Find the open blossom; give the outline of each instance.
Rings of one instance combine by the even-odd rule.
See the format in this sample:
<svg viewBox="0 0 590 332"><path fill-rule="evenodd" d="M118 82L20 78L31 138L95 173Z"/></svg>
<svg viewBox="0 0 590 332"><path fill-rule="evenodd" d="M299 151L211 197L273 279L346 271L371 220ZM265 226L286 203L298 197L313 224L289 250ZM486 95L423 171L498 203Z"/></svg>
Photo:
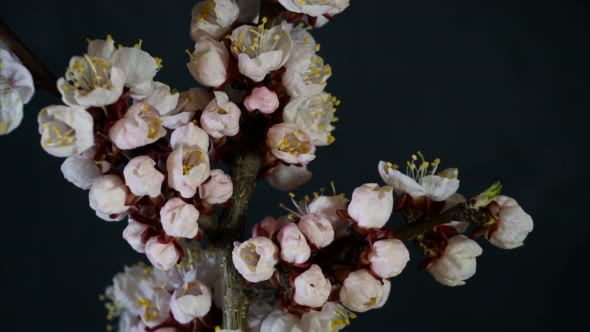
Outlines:
<svg viewBox="0 0 590 332"><path fill-rule="evenodd" d="M151 197L157 197L161 192L161 187L165 176L155 168L155 161L151 158L147 156L139 156L130 160L123 170L125 181L130 190L134 195L139 196L149 195Z"/></svg>
<svg viewBox="0 0 590 332"><path fill-rule="evenodd" d="M33 79L31 74L25 66L21 64L20 60L6 48L0 40L0 135L7 134L11 132L20 125L23 117L23 105L30 101L35 91Z"/></svg>
<svg viewBox="0 0 590 332"><path fill-rule="evenodd" d="M146 103L139 102L134 104L128 109L123 118L119 119L109 130L109 137L117 147L123 150L127 150L132 149L150 144L156 141L165 135L166 131L162 125L162 121L159 114L158 110Z"/></svg>
<svg viewBox="0 0 590 332"><path fill-rule="evenodd" d="M206 90L199 88L192 88L188 90L180 93L177 104L173 110L161 117L164 128L176 129L191 122L194 117L196 111L203 110L212 98L212 95Z"/></svg>
<svg viewBox="0 0 590 332"><path fill-rule="evenodd" d="M441 257L429 266L428 269L435 279L442 284L448 286L456 286L465 284L464 280L468 279L474 275L476 271L476 257L482 254L482 248L474 241L463 235L455 235L448 240L448 243Z"/></svg>
<svg viewBox="0 0 590 332"><path fill-rule="evenodd" d="M335 8L339 8L343 7L346 8L349 4L349 0L278 0L279 3L289 11L297 13L305 14L311 16L321 16L328 13Z"/></svg>
<svg viewBox="0 0 590 332"><path fill-rule="evenodd" d="M62 99L64 103L70 106L81 106L85 108L93 106L98 107L108 105L117 101L122 94L126 76L122 69L116 66L107 60L102 58L86 56L74 56L70 61L65 77L58 79L57 84L58 88L62 95Z"/></svg>
<svg viewBox="0 0 590 332"><path fill-rule="evenodd" d="M384 182L391 186L397 194L407 194L416 199L424 197L431 199L433 201L443 201L455 194L459 187L459 180L457 179L458 169L447 169L441 172L437 175L426 175L429 174L435 174L437 168L440 161L437 158L433 163L426 162L420 151L418 154L422 160L420 165L416 165L417 158L416 155L412 155L412 161L407 163L406 175L398 170L396 165L383 161L379 162L379 172Z"/></svg>
<svg viewBox="0 0 590 332"><path fill-rule="evenodd" d="M174 149L167 159L168 181L168 185L172 188L178 191L183 198L191 198L196 194L198 186L202 184L210 175L210 170L209 159L206 151L197 146L188 146L180 145Z"/></svg>
<svg viewBox="0 0 590 332"><path fill-rule="evenodd" d="M282 82L289 95L292 97L309 96L318 94L322 92L327 84L326 82L332 74L331 67L325 63L323 59L315 54L315 46L310 43L296 43L293 47L291 55L288 61L285 65L286 70L282 77Z"/></svg>
<svg viewBox="0 0 590 332"><path fill-rule="evenodd" d="M339 331L348 325L350 321L349 317L354 317L354 315L347 310L341 305L334 302L326 302L322 307L322 311L317 311L311 310L305 313L301 317L301 326L304 331L311 332Z"/></svg>
<svg viewBox="0 0 590 332"><path fill-rule="evenodd" d="M302 185L311 179L313 173L309 171L306 166L288 165L279 164L273 168L271 173L266 179L270 185L274 188L278 190L285 191L290 191L295 189Z"/></svg>
<svg viewBox="0 0 590 332"><path fill-rule="evenodd" d="M315 159L315 145L311 142L311 138L309 135L303 128L296 124L290 123L280 123L272 126L268 131L266 141L268 147L273 155L277 158L291 164L299 164L304 165Z"/></svg>
<svg viewBox="0 0 590 332"><path fill-rule="evenodd" d="M223 203L227 201L231 198L233 191L233 185L230 175L224 174L222 170L217 169L211 171L211 178L199 187L199 194L202 199L206 202L210 204L219 204Z"/></svg>
<svg viewBox="0 0 590 332"><path fill-rule="evenodd" d="M139 99L143 98L149 94L154 87L153 79L161 65L161 59L153 57L148 53L141 49L142 40L132 47L124 47L122 46L115 48L115 42L109 34L105 40L98 39L89 41L87 53L91 57L103 58L109 61L112 65L121 69L124 74L124 86L129 88L130 95L134 98Z"/></svg>
<svg viewBox="0 0 590 332"><path fill-rule="evenodd" d="M409 252L403 243L403 242L397 239L385 239L374 242L368 257L370 262L371 271L378 276L382 278L391 278L397 276L402 272L410 258L409 257Z"/></svg>
<svg viewBox="0 0 590 332"><path fill-rule="evenodd" d="M218 39L224 35L238 18L240 14L240 9L234 0L205 0L199 2L194 6L192 11L191 32L191 36L194 41L197 41L203 37L208 36Z"/></svg>
<svg viewBox="0 0 590 332"><path fill-rule="evenodd" d="M204 110L201 116L201 125L208 134L215 138L219 138L225 136L235 136L239 131L239 121L241 113L239 107L231 101L226 93L219 91L214 92L215 98L207 106Z"/></svg>
<svg viewBox="0 0 590 332"><path fill-rule="evenodd" d="M106 215L114 215L126 212L130 207L125 204L128 193L128 190L123 181L119 176L112 174L100 176L91 187L89 193L89 201L90 207L98 213Z"/></svg>
<svg viewBox="0 0 590 332"><path fill-rule="evenodd" d="M110 163L103 161L98 162L94 160L96 148L92 147L82 152L69 156L64 161L60 167L65 179L82 189L88 190L93 185L97 178L110 169Z"/></svg>
<svg viewBox="0 0 590 332"><path fill-rule="evenodd" d="M172 198L166 202L160 211L161 221L163 228L167 235L175 237L193 238L198 234L198 224L199 212L194 205L185 202L179 198Z"/></svg>
<svg viewBox="0 0 590 332"><path fill-rule="evenodd" d="M244 105L249 112L257 110L264 114L270 114L274 112L280 105L278 97L276 93L265 86L261 86L253 88L251 92L244 100Z"/></svg>
<svg viewBox="0 0 590 332"><path fill-rule="evenodd" d="M164 271L169 270L176 264L180 256L174 244L170 243L161 243L159 237L151 237L146 243L145 248L145 252L148 259L153 266L159 269Z"/></svg>
<svg viewBox="0 0 590 332"><path fill-rule="evenodd" d="M373 183L369 183L357 188L353 191L352 198L348 207L348 214L357 222L360 227L367 228L381 228L386 224L390 217L393 210L393 196L391 187L386 186L382 187Z"/></svg>
<svg viewBox="0 0 590 332"><path fill-rule="evenodd" d="M312 213L302 216L298 223L299 230L305 235L309 242L313 244L318 248L323 248L327 246L333 242L335 236L335 232L330 221L316 214L310 214Z"/></svg>
<svg viewBox="0 0 590 332"><path fill-rule="evenodd" d="M150 226L137 222L130 217L128 219L128 224L124 230L122 234L123 237L129 244L134 250L140 253L145 253L145 244L141 240L142 233Z"/></svg>
<svg viewBox="0 0 590 332"><path fill-rule="evenodd" d="M311 96L305 96L292 99L285 107L283 113L283 118L285 122L295 123L304 128L311 138L311 142L315 145L320 146L331 144L335 140L331 133L335 128L330 124L338 119L334 117L335 108L333 107L340 102L329 94L323 92L319 94Z"/></svg>
<svg viewBox="0 0 590 332"><path fill-rule="evenodd" d="M309 269L295 278L294 283L295 291L293 299L297 304L312 307L321 307L328 299L332 287L330 282L323 274L321 269L317 264L312 264Z"/></svg>
<svg viewBox="0 0 590 332"><path fill-rule="evenodd" d="M210 310L212 302L212 295L210 289L205 285L197 281L190 281L180 288L175 290L171 297L170 306L171 311L174 316L175 320L182 324L186 324L193 320L193 319L205 316Z"/></svg>
<svg viewBox="0 0 590 332"><path fill-rule="evenodd" d="M280 257L285 261L289 263L300 264L305 263L310 257L311 249L307 243L306 239L299 229L296 224L290 223L282 227L277 236L277 239L281 246Z"/></svg>
<svg viewBox="0 0 590 332"><path fill-rule="evenodd" d="M178 104L180 94L177 92L173 92L168 85L160 82L153 82L153 90L144 98L140 101L150 105L157 110L161 118L173 112Z"/></svg>
<svg viewBox="0 0 590 332"><path fill-rule="evenodd" d="M360 312L364 312L373 309L381 308L386 302L390 292L390 282L385 279L382 280L376 279L368 270L362 269L350 273L344 281L340 293L340 300L344 306L353 311Z"/></svg>
<svg viewBox="0 0 590 332"><path fill-rule="evenodd" d="M205 86L214 87L218 87L226 81L228 75L229 55L229 51L222 42L206 36L198 40L195 45L195 50L190 56L190 60L187 66L189 71L196 81Z"/></svg>
<svg viewBox="0 0 590 332"><path fill-rule="evenodd" d="M240 73L256 82L261 82L269 72L279 69L287 60L291 51L292 43L289 35L280 24L269 29L265 29L266 19L263 17L262 22L256 29L249 25L244 25L237 28L233 31L231 36L232 44L231 48L232 52L238 59L238 66Z"/></svg>
<svg viewBox="0 0 590 332"><path fill-rule="evenodd" d="M265 237L254 237L242 243L235 242L232 254L232 260L235 267L240 274L247 280L254 283L267 280L271 277L275 270L275 266L278 262L278 249L274 243L269 239Z"/></svg>
<svg viewBox="0 0 590 332"><path fill-rule="evenodd" d="M67 157L84 151L91 147L94 143L93 121L92 117L87 111L80 107L76 106L69 107L65 106L50 106L41 110L38 117L39 131L41 135L41 144L47 153L57 157Z"/></svg>
<svg viewBox="0 0 590 332"><path fill-rule="evenodd" d="M493 245L505 249L512 249L522 246L524 240L533 229L533 221L531 216L525 212L515 200L509 197L500 195L493 201L499 205L498 217L496 223L497 227L490 231L487 232L486 236Z"/></svg>

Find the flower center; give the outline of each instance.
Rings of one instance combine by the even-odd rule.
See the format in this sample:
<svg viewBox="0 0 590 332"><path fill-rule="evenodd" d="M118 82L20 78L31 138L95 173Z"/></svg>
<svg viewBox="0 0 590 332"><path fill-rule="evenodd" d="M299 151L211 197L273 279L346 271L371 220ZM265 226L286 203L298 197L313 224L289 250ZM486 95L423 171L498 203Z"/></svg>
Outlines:
<svg viewBox="0 0 590 332"><path fill-rule="evenodd" d="M234 40L228 35L229 39L232 39L232 49L237 53L246 53L249 57L254 58L260 54L263 53L280 49L276 46L282 38L289 38L288 33L277 28L265 29L264 26L268 20L264 16L261 21L262 23L256 27L249 28L245 35L243 32L238 33L238 39Z"/></svg>
<svg viewBox="0 0 590 332"><path fill-rule="evenodd" d="M147 137L151 139L156 138L160 130L161 125L163 121L160 118L157 112L151 108L148 104L145 103L139 116L147 124L149 129L148 132Z"/></svg>
<svg viewBox="0 0 590 332"><path fill-rule="evenodd" d="M410 177L418 183L420 183L424 176L429 175L435 174L437 168L440 163L440 159L438 158L431 162L427 162L420 150L416 154L411 155L411 161L406 161L406 175ZM387 162L384 169L387 174L391 169L396 170L400 169L398 165ZM441 174L446 171L442 171L440 176L446 176ZM417 159L419 155L420 160Z"/></svg>
<svg viewBox="0 0 590 332"><path fill-rule="evenodd" d="M112 85L110 85L110 76L109 71L111 67L107 61L99 58L92 58L86 54L83 58L78 59L66 70L66 79L69 85L77 89L79 93L86 94L93 90L98 88L113 89ZM68 91L70 86L64 85L62 87L64 91Z"/></svg>
<svg viewBox="0 0 590 332"><path fill-rule="evenodd" d="M43 128L49 133L49 136L45 142L47 146L65 146L73 144L75 136L75 130L71 127L60 121L51 121L43 124Z"/></svg>
<svg viewBox="0 0 590 332"><path fill-rule="evenodd" d="M260 255L256 253L255 246L255 245L251 243L247 243L246 248L241 249L240 251L240 255L244 261L247 265L250 271L253 272L256 270L256 265L257 265L260 258Z"/></svg>
<svg viewBox="0 0 590 332"><path fill-rule="evenodd" d="M186 151L185 151L183 155L183 175L188 175L193 168L203 163L205 160L203 152L197 149L190 149Z"/></svg>
<svg viewBox="0 0 590 332"><path fill-rule="evenodd" d="M297 129L290 134L285 135L278 148L279 151L286 152L292 155L297 156L301 154L308 154L311 150L309 143L303 142L304 137L304 133L301 129Z"/></svg>

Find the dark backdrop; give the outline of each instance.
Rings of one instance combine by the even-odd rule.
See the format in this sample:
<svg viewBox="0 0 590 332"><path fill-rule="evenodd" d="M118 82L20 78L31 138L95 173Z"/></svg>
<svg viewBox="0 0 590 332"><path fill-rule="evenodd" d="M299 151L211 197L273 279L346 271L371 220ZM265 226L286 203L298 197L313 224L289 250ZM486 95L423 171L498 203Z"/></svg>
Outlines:
<svg viewBox="0 0 590 332"><path fill-rule="evenodd" d="M415 271L420 256L415 255L405 272L392 280L392 293L385 308L358 316L349 331L522 331L567 330L586 320L589 292L585 268L589 249L588 181L588 21L586 5L579 1L397 0L393 1L352 0L352 6L332 24L314 32L322 46L321 54L335 71L327 90L342 98L335 144L318 150L318 158L310 166L316 177L298 193L309 193L335 180L338 191L349 193L361 183L380 181L376 163L382 159L403 162L418 148L432 158L441 157L444 166L460 167L461 192L470 196L498 179L503 181L506 194L514 197L534 217L535 229L523 247L507 252L483 242L484 254L477 260L478 272L464 287L448 288L436 283L427 272ZM1 198L0 281L2 304L1 331L105 331L105 312L97 298L116 272L140 258L120 236L125 223L109 224L96 218L88 205L87 193L63 180L59 167L62 160L45 154L40 147L35 118L42 106L61 102L42 90L27 107L23 125L10 136L0 137L1 161ZM188 35L192 0L153 1L44 1L22 0L3 3L0 15L39 57L58 75L62 75L71 56L85 52L85 38L103 38L110 32L118 43L131 44L143 37L143 49L164 59L164 68L155 78L182 90L196 85L185 68L187 57L182 50L194 47ZM268 214L280 215L277 203L289 200L262 183L255 194L250 220L255 221Z"/></svg>

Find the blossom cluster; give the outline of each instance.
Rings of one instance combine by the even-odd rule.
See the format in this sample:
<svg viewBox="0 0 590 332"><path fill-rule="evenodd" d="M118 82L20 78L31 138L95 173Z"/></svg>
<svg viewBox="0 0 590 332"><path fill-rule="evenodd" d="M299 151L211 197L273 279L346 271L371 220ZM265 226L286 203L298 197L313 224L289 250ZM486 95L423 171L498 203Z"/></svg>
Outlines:
<svg viewBox="0 0 590 332"><path fill-rule="evenodd" d="M32 75L28 70L12 52L0 41L0 135L8 134L18 127L22 121L23 117L23 106L30 101L35 91Z"/></svg>
<svg viewBox="0 0 590 332"><path fill-rule="evenodd" d="M482 254L482 249L472 238L485 234L490 243L500 248L509 249L520 246L533 227L532 219L512 198L498 195L488 202L482 194L468 201L456 191L459 187L458 170L453 168L436 173L440 160L428 163L419 151L407 164L406 174L399 171L396 165L386 162L379 162L379 172L385 184L367 183L355 189L349 200L343 195L328 196L315 192L313 200L306 196L298 202L291 193L295 207L286 217L277 218L268 217L254 226L251 239L234 245L233 264L248 283L268 283L276 290L277 298L276 311L286 313L271 324L289 324L305 331L323 331L329 326L333 330L338 330L346 325L351 312L362 312L382 307L390 294L390 280L402 272L410 258L409 252L394 230L385 226L394 211L399 212L409 224L428 218L440 216L461 204L481 204L481 212L485 219L472 233L471 238L463 234L469 226L469 220L452 220L423 232L414 238L414 242L426 257L420 266L428 270L437 281L448 286L460 286L476 273L476 257ZM313 329L306 322L307 315L324 315L336 321ZM333 311L338 310L339 315L325 313L328 307Z"/></svg>

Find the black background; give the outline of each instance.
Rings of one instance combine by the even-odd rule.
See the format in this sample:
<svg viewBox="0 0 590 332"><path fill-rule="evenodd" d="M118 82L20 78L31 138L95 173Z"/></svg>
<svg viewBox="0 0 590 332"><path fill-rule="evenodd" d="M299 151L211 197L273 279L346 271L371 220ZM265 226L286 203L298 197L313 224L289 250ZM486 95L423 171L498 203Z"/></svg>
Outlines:
<svg viewBox="0 0 590 332"><path fill-rule="evenodd" d="M587 321L589 290L585 271L589 249L588 190L589 134L588 105L588 10L582 1L399 0L395 1L353 0L350 8L333 23L313 32L322 46L320 54L334 69L327 90L342 98L334 145L320 149L310 167L316 176L297 194L309 193L335 180L338 191L349 193L364 182L380 182L376 164L381 159L402 163L419 148L431 159L441 157L443 167L460 167L461 192L470 196L497 180L503 181L505 194L516 198L536 223L524 247L506 252L481 241L484 252L478 259L478 273L462 287L450 288L437 284L428 273L415 271L420 258L415 249L406 271L392 280L390 300L383 309L359 315L348 331L537 331L566 330ZM107 320L98 296L124 266L142 258L121 237L125 222L110 224L96 218L88 205L87 193L63 180L59 167L62 160L46 154L40 147L35 118L42 107L61 101L42 90L26 108L22 126L9 136L0 137L1 165L0 284L2 301L0 331L104 331ZM103 38L110 32L117 41L129 46L143 37L143 49L164 59L164 68L155 78L182 91L196 85L185 66L188 59L182 50L194 48L188 34L192 0L150 1L44 1L22 0L3 3L0 15L26 43L56 74L63 75L70 57L85 52L85 38ZM281 215L276 204L289 198L260 183L249 214L252 223L269 214ZM389 225L401 222L395 216Z"/></svg>

